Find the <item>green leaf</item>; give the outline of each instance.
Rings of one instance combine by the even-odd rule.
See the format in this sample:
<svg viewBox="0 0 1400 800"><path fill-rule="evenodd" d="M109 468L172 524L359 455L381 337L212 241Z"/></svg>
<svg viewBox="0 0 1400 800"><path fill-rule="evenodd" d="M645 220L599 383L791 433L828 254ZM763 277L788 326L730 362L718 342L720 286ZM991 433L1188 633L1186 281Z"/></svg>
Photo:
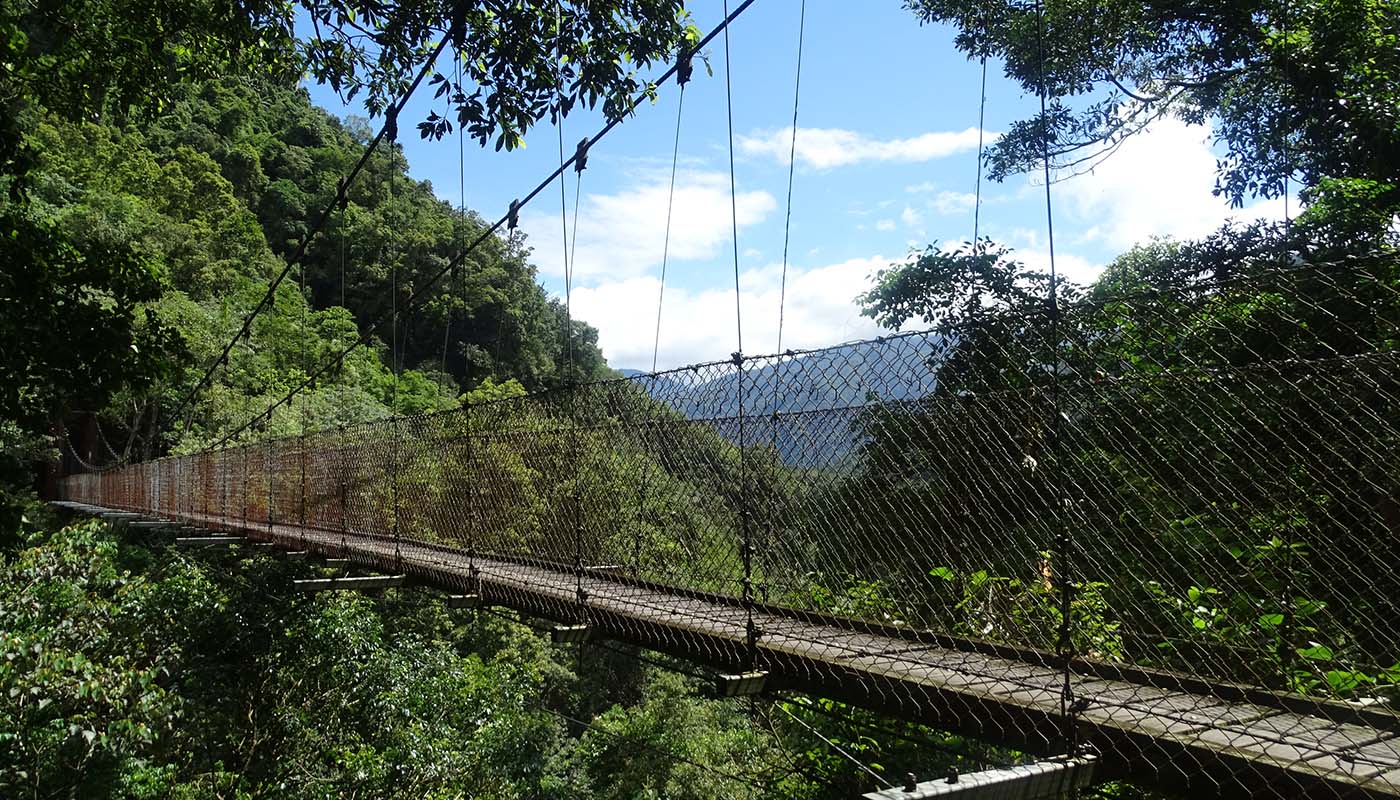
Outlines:
<svg viewBox="0 0 1400 800"><path fill-rule="evenodd" d="M1332 670L1327 672L1325 676L1329 686L1333 692L1342 693L1355 689L1364 683L1371 683L1374 679L1370 676L1360 672L1345 670Z"/></svg>
<svg viewBox="0 0 1400 800"><path fill-rule="evenodd" d="M1334 655L1333 651L1327 646L1315 643L1312 643L1309 647L1299 648L1295 652L1301 657L1309 660L1318 661L1329 661L1333 659Z"/></svg>

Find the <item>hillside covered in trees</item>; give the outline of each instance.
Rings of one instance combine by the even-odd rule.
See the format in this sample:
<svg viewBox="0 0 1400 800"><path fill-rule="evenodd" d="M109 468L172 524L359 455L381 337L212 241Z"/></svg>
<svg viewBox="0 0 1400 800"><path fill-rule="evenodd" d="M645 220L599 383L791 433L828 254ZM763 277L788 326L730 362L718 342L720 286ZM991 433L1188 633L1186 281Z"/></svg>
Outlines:
<svg viewBox="0 0 1400 800"><path fill-rule="evenodd" d="M86 253L131 253L161 287L140 335L176 341L189 368L162 377L151 392L128 393L103 408L70 407L70 411L96 413L105 443L123 457L199 447L264 409L357 337L361 328L387 312L396 278L400 299L443 265L484 226L475 213L462 214L434 197L431 186L408 178L405 159L380 148L350 191L350 201L312 242L298 269L282 285L271 308L257 315L250 335L235 346L198 402L171 418L202 372L193 366L213 363L336 192L338 180L362 154L372 135L364 120L341 123L312 105L301 91L223 79L194 86L151 126L137 128L36 118L30 140L37 160L31 195L31 212ZM392 338L384 325L379 348L361 351L294 408L281 408L263 432L274 435L455 406L458 395L487 383L514 380L528 390L559 383L565 311L536 284L524 244L491 239L451 279L440 282L401 324L398 381L387 353ZM604 370L590 328L580 322L576 331L576 367L584 378Z"/></svg>

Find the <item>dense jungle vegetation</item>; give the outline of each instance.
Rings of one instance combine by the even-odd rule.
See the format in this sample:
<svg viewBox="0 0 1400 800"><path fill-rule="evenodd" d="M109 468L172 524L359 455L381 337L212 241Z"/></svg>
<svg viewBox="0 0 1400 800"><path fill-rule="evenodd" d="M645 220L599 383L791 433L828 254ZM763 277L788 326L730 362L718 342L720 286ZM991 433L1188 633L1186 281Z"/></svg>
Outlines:
<svg viewBox="0 0 1400 800"><path fill-rule="evenodd" d="M992 55L1029 91L1051 86L1049 113L1016 124L987 155L994 178L1034 169L1045 150L1069 168L1165 115L1219 122L1219 191L1237 202L1299 189L1307 210L1285 225L1230 226L1198 242L1149 242L1121 256L1093 287L1058 286L1064 307L1047 313L1048 280L993 243L925 249L880 274L859 303L884 325L924 324L942 332L937 386L923 403L854 410L840 423L856 434L846 465L786 463L775 447L700 427L619 443L598 432L523 446L560 413L541 392L610 376L591 330L538 287L525 241L494 237L404 322L398 365L381 338L250 433L255 440L480 404L471 423L447 414L419 424L403 490L433 499L472 461L495 547L550 555L577 521L561 511L577 503L598 561L660 566L731 594L740 552L732 534L736 488L755 500L769 536L755 570L765 600L1093 658L1171 668L1336 699L1393 704L1400 673L1392 627L1400 585L1395 526L1397 378L1390 371L1308 383L1270 374L1219 402L1205 378L1252 365L1362 357L1400 345L1400 281L1395 254L1400 196L1400 10L1394 2L1227 3L1211 13L1170 3L1049 3L1055 50L1043 75L1030 10L1017 3L908 0L918 19L955 24L969 56ZM401 152L383 146L292 276L189 408L181 401L279 272L383 118L334 120L296 86L304 76L329 82L379 116L444 31L469 71L423 131L441 137L451 121L482 143L511 149L533 122L586 103L621 115L642 84L630 69L668 58L696 34L675 1L569 3L561 23L552 4L307 2L125 4L102 0L37 4L0 0L0 302L0 794L30 797L848 797L871 782L817 733L887 776L1003 762L1016 755L828 701L782 695L750 703L708 699L694 666L608 644L561 649L512 616L448 610L426 590L297 597L285 587L316 568L267 558L188 556L53 515L36 502L36 474L47 461L109 463L200 451L283 395L385 311L392 272L406 293L484 227L409 177ZM570 413L598 424L628 414L681 418L640 391L594 388ZM403 520L412 536L453 540L453 524L426 512ZM556 102L552 43L563 40L569 90ZM466 456L457 424L502 432ZM1064 377L1070 435L1047 434ZM295 39L297 13L325 26L312 42ZM1291 267L1347 263L1318 281ZM980 450L943 435L950 428L975 433ZM1067 585L1077 600L1068 627L1059 601ZM1064 523L1094 549L1057 540ZM645 513L631 513L639 484L650 492ZM1067 483L1081 490L1068 505L1052 488ZM739 483L736 442L750 449Z"/></svg>

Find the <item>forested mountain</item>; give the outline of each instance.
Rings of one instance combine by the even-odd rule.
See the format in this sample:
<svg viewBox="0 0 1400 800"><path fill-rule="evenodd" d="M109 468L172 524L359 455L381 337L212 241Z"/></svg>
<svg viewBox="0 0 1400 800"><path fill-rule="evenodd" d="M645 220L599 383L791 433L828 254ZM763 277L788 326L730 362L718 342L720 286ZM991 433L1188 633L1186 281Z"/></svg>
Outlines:
<svg viewBox="0 0 1400 800"><path fill-rule="evenodd" d="M435 198L430 184L410 179L402 154L381 146L350 190L348 203L312 241L304 260L280 287L273 307L257 315L251 336L235 346L209 389L176 420L169 417L206 366L214 361L322 211L334 200L338 180L362 154L372 134L365 120L338 121L311 105L303 91L228 79L195 85L153 125L142 127L66 122L36 114L31 139L38 161L32 196L32 213L61 231L84 253L131 251L151 268L162 289L147 326L173 332L187 351L186 368L164 380L150 396L128 393L98 412L116 449L148 455L164 448L192 449L246 421L301 381L375 320L386 319L396 285L400 304L484 228L481 219ZM384 416L452 407L460 394L486 381L518 380L527 389L559 383L565 319L563 307L538 285L523 240L490 238L455 272L434 286L427 298L401 317L398 360L403 372L395 382L387 350L394 338L387 324L375 328L383 352L363 351L294 406L281 408L260 435L290 433ZM582 379L605 370L592 327L575 323L576 367Z"/></svg>

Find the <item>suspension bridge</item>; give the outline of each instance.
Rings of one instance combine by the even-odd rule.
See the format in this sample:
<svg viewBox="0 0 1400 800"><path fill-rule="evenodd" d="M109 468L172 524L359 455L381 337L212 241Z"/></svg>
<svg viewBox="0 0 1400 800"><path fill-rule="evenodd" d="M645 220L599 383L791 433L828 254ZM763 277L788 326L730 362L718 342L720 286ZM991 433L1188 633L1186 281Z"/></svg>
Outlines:
<svg viewBox="0 0 1400 800"><path fill-rule="evenodd" d="M348 561L367 574L403 576L471 599L557 620L563 630L623 640L757 677L754 682L848 700L1034 753L1096 752L1102 775L1210 791L1287 796L1392 796L1400 791L1400 722L1381 678L1396 657L1394 521L1390 514L1398 352L1374 346L1399 304L1392 261L1265 270L1246 279L1137 294L1133 331L1123 328L1121 302L1098 299L1064 309L1057 342L1033 334L1047 322L1023 319L1017 335L988 341L972 328L927 331L821 350L715 363L177 457L63 479L61 501L82 512L200 528L210 546L236 540ZM1230 328L1207 325L1154 362L1125 358L1141 341L1263 292L1349 323L1327 332L1298 318L1287 332L1270 318ZM1237 363L1266 323L1286 356ZM971 357L1025 365L1022 375L968 369ZM1060 453L1049 453L1042 435L1056 412L1065 417ZM1043 370L1044 346L1067 353L1062 376ZM1308 306L1322 286L1354 299ZM1341 673L1361 682L1343 692Z"/></svg>
<svg viewBox="0 0 1400 800"><path fill-rule="evenodd" d="M1035 769L1007 764L1000 796L1046 796L1094 780L1117 777L1217 796L1400 797L1400 469L1400 268L1393 253L1334 259L1238 259L1215 269L1148 276L1081 293L1067 292L1056 276L1003 293L968 274L932 328L822 349L745 355L703 364L465 405L458 409L247 443L262 423L342 363L349 350L307 370L305 382L204 452L74 474L61 479L55 504L131 527L173 529L178 544L308 554L343 564L344 574L303 588L342 589L419 583L447 590L455 605L507 607L555 621L560 640L607 637L719 667L731 694L790 689L843 700L1070 765L1037 785ZM559 168L428 282L370 326L349 349L367 345L386 321L396 337L400 316L487 237L514 226L522 205L583 165L614 120L565 159L561 132ZM970 776L878 795L920 797L986 786ZM236 334L177 411L212 378L238 340ZM402 99L371 146L393 140ZM343 199L356 167L310 233L313 237ZM688 55L661 78L690 78ZM744 2L698 45L702 48L748 6Z"/></svg>

